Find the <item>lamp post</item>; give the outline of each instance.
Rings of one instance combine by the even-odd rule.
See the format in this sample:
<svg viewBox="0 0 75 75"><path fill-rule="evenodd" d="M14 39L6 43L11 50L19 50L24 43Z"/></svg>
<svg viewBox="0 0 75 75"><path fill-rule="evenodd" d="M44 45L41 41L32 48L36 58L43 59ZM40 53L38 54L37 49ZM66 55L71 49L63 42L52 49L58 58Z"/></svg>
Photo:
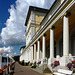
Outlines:
<svg viewBox="0 0 75 75"><path fill-rule="evenodd" d="M12 54L10 53L9 55L10 63L12 63L12 59L10 58L12 58Z"/></svg>
<svg viewBox="0 0 75 75"><path fill-rule="evenodd" d="M8 60L9 54L5 55L7 56L7 66L8 64Z"/></svg>
<svg viewBox="0 0 75 75"><path fill-rule="evenodd" d="M0 51L0 68L2 68L2 54L4 53L4 49L1 48Z"/></svg>

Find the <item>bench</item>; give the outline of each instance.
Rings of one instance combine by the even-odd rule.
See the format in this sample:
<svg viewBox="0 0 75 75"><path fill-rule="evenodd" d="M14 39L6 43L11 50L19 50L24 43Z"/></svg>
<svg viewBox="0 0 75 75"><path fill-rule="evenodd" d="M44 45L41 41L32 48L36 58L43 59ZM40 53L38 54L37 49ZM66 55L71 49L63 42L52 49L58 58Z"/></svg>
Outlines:
<svg viewBox="0 0 75 75"><path fill-rule="evenodd" d="M53 75L67 75L65 74L69 75L72 75L73 73L73 71L62 69L58 69L58 71L53 73Z"/></svg>

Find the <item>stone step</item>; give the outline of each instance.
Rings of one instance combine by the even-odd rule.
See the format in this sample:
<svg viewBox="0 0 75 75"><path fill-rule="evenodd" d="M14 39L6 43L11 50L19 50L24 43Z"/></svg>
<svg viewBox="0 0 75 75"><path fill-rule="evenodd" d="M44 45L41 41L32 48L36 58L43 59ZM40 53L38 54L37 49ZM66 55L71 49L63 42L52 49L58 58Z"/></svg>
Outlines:
<svg viewBox="0 0 75 75"><path fill-rule="evenodd" d="M47 64L43 64L45 65L40 65L42 66L38 67L35 69L34 70L40 73L51 73L51 72L47 66Z"/></svg>
<svg viewBox="0 0 75 75"><path fill-rule="evenodd" d="M48 68L47 68L42 72L47 73L51 73L50 69Z"/></svg>

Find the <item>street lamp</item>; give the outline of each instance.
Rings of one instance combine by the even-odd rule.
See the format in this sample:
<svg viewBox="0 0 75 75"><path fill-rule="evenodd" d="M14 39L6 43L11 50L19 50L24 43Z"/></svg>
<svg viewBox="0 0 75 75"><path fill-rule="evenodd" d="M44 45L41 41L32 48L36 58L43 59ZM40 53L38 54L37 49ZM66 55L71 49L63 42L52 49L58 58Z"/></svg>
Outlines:
<svg viewBox="0 0 75 75"><path fill-rule="evenodd" d="M0 48L0 68L2 68L2 54L4 53L4 49Z"/></svg>
<svg viewBox="0 0 75 75"><path fill-rule="evenodd" d="M7 56L7 66L8 64L8 60L9 54L5 55Z"/></svg>

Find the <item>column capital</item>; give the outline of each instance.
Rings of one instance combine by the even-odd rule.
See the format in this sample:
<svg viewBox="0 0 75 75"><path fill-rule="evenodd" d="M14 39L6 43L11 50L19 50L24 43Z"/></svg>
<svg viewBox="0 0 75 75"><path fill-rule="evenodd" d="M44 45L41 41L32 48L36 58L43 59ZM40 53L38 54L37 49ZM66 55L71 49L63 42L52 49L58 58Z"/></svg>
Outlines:
<svg viewBox="0 0 75 75"><path fill-rule="evenodd" d="M72 14L70 12L66 12L64 15L64 16L68 17Z"/></svg>
<svg viewBox="0 0 75 75"><path fill-rule="evenodd" d="M37 40L40 41L40 39Z"/></svg>
<svg viewBox="0 0 75 75"><path fill-rule="evenodd" d="M37 42L33 43L36 44L37 44Z"/></svg>
<svg viewBox="0 0 75 75"><path fill-rule="evenodd" d="M68 17L72 14L69 12L65 12L65 13L62 17L61 15L61 20L64 16L67 17Z"/></svg>
<svg viewBox="0 0 75 75"><path fill-rule="evenodd" d="M42 35L45 36L46 36L46 34Z"/></svg>
<svg viewBox="0 0 75 75"><path fill-rule="evenodd" d="M68 17L72 14L70 12L66 12L63 16Z"/></svg>
<svg viewBox="0 0 75 75"><path fill-rule="evenodd" d="M56 26L52 26L51 29L53 30L55 27Z"/></svg>

